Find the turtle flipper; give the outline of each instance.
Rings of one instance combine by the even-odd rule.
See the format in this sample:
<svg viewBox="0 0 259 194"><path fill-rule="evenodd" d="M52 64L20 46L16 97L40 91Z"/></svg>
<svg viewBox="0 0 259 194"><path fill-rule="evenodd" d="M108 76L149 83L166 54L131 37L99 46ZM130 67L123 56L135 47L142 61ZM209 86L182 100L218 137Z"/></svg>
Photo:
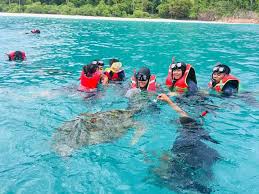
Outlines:
<svg viewBox="0 0 259 194"><path fill-rule="evenodd" d="M145 127L137 123L135 128L136 128L135 132L131 140L131 143L129 144L134 145L140 140L138 139L145 133L146 129Z"/></svg>

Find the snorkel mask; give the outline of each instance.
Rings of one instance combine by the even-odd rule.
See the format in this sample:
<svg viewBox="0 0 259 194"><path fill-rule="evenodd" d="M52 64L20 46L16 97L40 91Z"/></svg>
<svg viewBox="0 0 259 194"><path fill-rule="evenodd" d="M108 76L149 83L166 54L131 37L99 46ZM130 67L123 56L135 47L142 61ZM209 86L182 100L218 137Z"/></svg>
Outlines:
<svg viewBox="0 0 259 194"><path fill-rule="evenodd" d="M181 69L183 72L184 73L186 69L186 64L183 62L179 62L175 63L172 63L171 66L172 71L176 70L177 69Z"/></svg>
<svg viewBox="0 0 259 194"><path fill-rule="evenodd" d="M138 88L139 86L138 80L139 81L148 81L151 75L149 68L143 67L135 74L135 76L137 83ZM148 84L148 82L144 88L141 89L147 88Z"/></svg>
<svg viewBox="0 0 259 194"><path fill-rule="evenodd" d="M213 73L217 72L218 73L223 73L230 74L231 71L229 67L227 65L217 62L219 63L216 63L213 69Z"/></svg>
<svg viewBox="0 0 259 194"><path fill-rule="evenodd" d="M139 81L146 81L150 78L148 76L141 73L137 73L136 75L136 79Z"/></svg>
<svg viewBox="0 0 259 194"><path fill-rule="evenodd" d="M91 64L96 65L98 65L100 71L101 70L102 71L104 66L104 62L101 60L95 60L91 62Z"/></svg>
<svg viewBox="0 0 259 194"><path fill-rule="evenodd" d="M183 75L186 69L186 64L183 62L175 62L175 57L172 57L172 62L169 67L169 72L171 72L172 79L173 77L173 71L179 69L183 70L182 71L182 73Z"/></svg>
<svg viewBox="0 0 259 194"><path fill-rule="evenodd" d="M213 74L215 73L219 73L222 74L220 73L230 74L231 71L229 67L226 65L218 62L218 64L217 62L213 69L211 77L212 83L215 84L215 80L213 78Z"/></svg>

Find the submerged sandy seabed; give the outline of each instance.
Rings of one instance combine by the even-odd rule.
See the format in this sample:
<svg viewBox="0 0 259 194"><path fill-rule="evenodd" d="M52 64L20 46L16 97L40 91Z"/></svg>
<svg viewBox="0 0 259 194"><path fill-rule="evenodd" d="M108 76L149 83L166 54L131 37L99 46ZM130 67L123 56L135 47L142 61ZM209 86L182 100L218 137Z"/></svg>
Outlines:
<svg viewBox="0 0 259 194"><path fill-rule="evenodd" d="M0 16L5 16L24 17L33 17L52 18L56 18L73 19L77 19L94 20L98 20L117 21L131 21L150 22L163 22L182 23L203 23L222 24L258 24L259 22L257 19L227 19L219 21L208 21L188 20L184 20L164 19L158 19L138 18L127 18L113 17L109 17L89 16L69 15L44 14L40 14L24 13L6 13L0 12Z"/></svg>

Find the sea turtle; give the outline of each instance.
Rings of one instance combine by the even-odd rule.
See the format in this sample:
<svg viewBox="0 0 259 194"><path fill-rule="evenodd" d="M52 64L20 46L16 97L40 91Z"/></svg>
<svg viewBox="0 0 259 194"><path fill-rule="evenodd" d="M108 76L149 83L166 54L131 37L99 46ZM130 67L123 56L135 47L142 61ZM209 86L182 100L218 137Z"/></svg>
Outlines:
<svg viewBox="0 0 259 194"><path fill-rule="evenodd" d="M139 137L143 134L144 130L134 121L133 117L137 110L130 109L132 110L112 110L104 112L88 113L83 113L78 116L74 119L65 123L60 127L56 131L53 136L53 147L56 152L63 156L67 156L71 154L73 150L81 147L86 145L90 145L108 142L110 142L120 137L127 132L128 128L135 128L137 129L131 143L134 144L137 142Z"/></svg>
<svg viewBox="0 0 259 194"><path fill-rule="evenodd" d="M129 100L128 109L120 109L107 111L103 112L89 113L83 113L78 116L74 119L70 121L66 122L60 127L56 131L53 136L53 147L56 152L63 156L67 156L71 154L73 150L81 147L86 145L90 145L108 142L110 142L117 139L123 135L131 128L135 128L136 130L131 142L133 146L138 140L145 132L145 127L143 127L143 124L137 123L134 118L134 115L147 114L154 113L159 110L154 102L148 98L148 96L144 93L140 93L137 95L131 96Z"/></svg>

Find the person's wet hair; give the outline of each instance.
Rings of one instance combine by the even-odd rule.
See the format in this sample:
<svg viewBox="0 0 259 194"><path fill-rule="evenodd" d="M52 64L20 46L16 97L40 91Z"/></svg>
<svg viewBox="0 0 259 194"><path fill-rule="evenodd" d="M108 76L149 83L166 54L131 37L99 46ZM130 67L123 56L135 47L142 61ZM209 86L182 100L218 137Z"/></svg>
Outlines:
<svg viewBox="0 0 259 194"><path fill-rule="evenodd" d="M231 70L229 67L229 66L226 65L218 62L219 63L216 63L213 69L213 73L218 72L219 73L223 73L230 74Z"/></svg>
<svg viewBox="0 0 259 194"><path fill-rule="evenodd" d="M98 68L98 64L95 64L91 63L89 64L84 66L83 69L84 72L86 76L90 77L96 72Z"/></svg>
<svg viewBox="0 0 259 194"><path fill-rule="evenodd" d="M193 118L189 117L180 117L180 122L181 124L185 124L185 125L194 123L197 124L197 123Z"/></svg>
<svg viewBox="0 0 259 194"><path fill-rule="evenodd" d="M111 67L113 63L117 62L121 62L117 59L113 58L109 60L109 66Z"/></svg>
<svg viewBox="0 0 259 194"><path fill-rule="evenodd" d="M15 51L14 58L14 60L23 60L23 56L21 51ZM10 56L9 59L10 61Z"/></svg>
<svg viewBox="0 0 259 194"><path fill-rule="evenodd" d="M190 79L197 84L196 74L194 68L191 68L188 75L187 79Z"/></svg>

